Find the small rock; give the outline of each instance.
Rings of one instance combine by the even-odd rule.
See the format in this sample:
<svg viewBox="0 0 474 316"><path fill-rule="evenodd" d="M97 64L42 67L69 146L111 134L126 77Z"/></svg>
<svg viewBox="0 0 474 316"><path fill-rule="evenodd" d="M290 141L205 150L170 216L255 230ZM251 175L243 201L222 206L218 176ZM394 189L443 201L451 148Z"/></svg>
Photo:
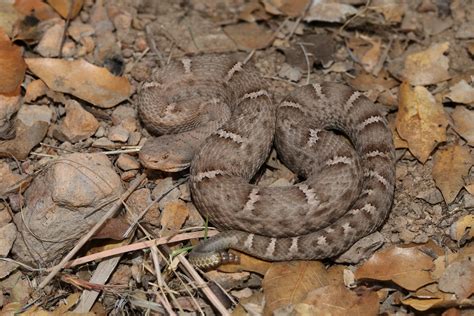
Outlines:
<svg viewBox="0 0 474 316"><path fill-rule="evenodd" d="M60 53L65 24L64 21L58 19L58 23L51 27L46 31L38 44L35 49L41 56L46 57L58 57Z"/></svg>
<svg viewBox="0 0 474 316"><path fill-rule="evenodd" d="M12 221L12 218L10 214L7 210L6 208L2 208L2 206L0 203L0 227L2 227Z"/></svg>
<svg viewBox="0 0 474 316"><path fill-rule="evenodd" d="M83 109L81 105L77 101L73 100L69 100L66 104L66 115L65 117L59 126L58 132L64 136L64 138L72 143L75 143L88 138L93 135L99 127L99 123L97 119L89 112ZM57 134L60 140L65 140L61 139L61 135Z"/></svg>
<svg viewBox="0 0 474 316"><path fill-rule="evenodd" d="M131 171L126 171L121 174L120 176L122 181L128 182L129 181L136 177L138 170L129 170Z"/></svg>
<svg viewBox="0 0 474 316"><path fill-rule="evenodd" d="M143 210L147 207L152 203L151 193L148 188L143 188L133 192L128 199L127 203L133 213L132 218L133 221L133 216L139 216ZM143 217L142 221L158 227L160 221L160 212L157 204L153 204Z"/></svg>
<svg viewBox="0 0 474 316"><path fill-rule="evenodd" d="M189 186L188 182L181 184L178 188L180 191L180 199L181 199L185 201L190 202L191 200L191 196L189 188Z"/></svg>
<svg viewBox="0 0 474 316"><path fill-rule="evenodd" d="M456 33L455 37L459 39L469 39L474 38L474 22L470 21L472 22L465 22L462 24L461 25Z"/></svg>
<svg viewBox="0 0 474 316"><path fill-rule="evenodd" d="M6 257L10 251L15 240L17 235L17 231L16 227L14 223L10 223L0 227L0 257Z"/></svg>
<svg viewBox="0 0 474 316"><path fill-rule="evenodd" d="M139 132L131 132L127 144L131 146L136 146L140 143L141 137L141 133Z"/></svg>
<svg viewBox="0 0 474 316"><path fill-rule="evenodd" d="M112 114L112 121L114 125L118 125L124 120L131 118L137 118L137 113L136 109L132 108L133 107L122 105L118 105L114 110Z"/></svg>
<svg viewBox="0 0 474 316"><path fill-rule="evenodd" d="M21 103L21 95L15 96L4 96L0 94L0 140L11 139L15 137L15 127L14 125L15 121L13 118L14 114L20 109Z"/></svg>
<svg viewBox="0 0 474 316"><path fill-rule="evenodd" d="M85 24L76 19L73 19L68 28L68 33L76 42L80 42L82 38L87 37L89 37L95 33L94 29L91 25L87 24Z"/></svg>
<svg viewBox="0 0 474 316"><path fill-rule="evenodd" d="M16 135L14 139L12 139L0 142L0 157L5 156L9 157L13 156L18 159L23 160L27 158L30 150L42 141L46 134L53 115L52 111L46 106L39 106L33 105L27 106L23 105L18 112L15 131Z"/></svg>
<svg viewBox="0 0 474 316"><path fill-rule="evenodd" d="M205 225L205 221L195 206L192 202L186 204L188 204L188 209L189 215L187 220L185 224L186 227L204 227Z"/></svg>
<svg viewBox="0 0 474 316"><path fill-rule="evenodd" d="M138 161L133 157L127 154L122 153L119 156L116 163L119 168L125 171L133 170L141 168L140 167L140 165Z"/></svg>
<svg viewBox="0 0 474 316"><path fill-rule="evenodd" d="M105 137L103 137L94 141L92 145L93 147L107 149L113 149L117 147L115 143L112 142L112 141Z"/></svg>
<svg viewBox="0 0 474 316"><path fill-rule="evenodd" d="M442 193L436 188L432 188L434 189L430 189L420 192L416 197L425 201L433 205L440 203L444 200Z"/></svg>
<svg viewBox="0 0 474 316"><path fill-rule="evenodd" d="M291 67L288 63L284 63L281 68L278 74L279 77L289 79L290 81L297 82L301 79L302 75L302 73L300 69L295 67Z"/></svg>
<svg viewBox="0 0 474 316"><path fill-rule="evenodd" d="M139 52L141 52L145 51L148 47L148 45L146 39L142 37L137 37L135 41L135 46Z"/></svg>
<svg viewBox="0 0 474 316"><path fill-rule="evenodd" d="M147 64L143 63L137 63L131 70L131 76L136 80L141 82L147 79L151 76L152 70Z"/></svg>
<svg viewBox="0 0 474 316"><path fill-rule="evenodd" d="M25 177L18 174L12 172L9 166L6 162L0 161L0 196L5 194L6 189L7 189L12 186L19 182L19 181Z"/></svg>
<svg viewBox="0 0 474 316"><path fill-rule="evenodd" d="M120 178L115 171L107 156L102 154L92 154L76 153L62 156L53 164L35 177L30 186L25 192L25 206L21 213L15 214L14 221L22 237L16 239L12 251L20 261L30 264L50 265L62 258L77 242L112 206L110 202L119 197L124 190ZM24 218L28 218L28 225L25 224ZM34 253L30 249L35 249Z"/></svg>
<svg viewBox="0 0 474 316"><path fill-rule="evenodd" d="M158 204L161 210L168 202L178 200L180 195L180 192L178 188L173 188L174 186L173 179L170 177L163 179L159 179L155 181L156 185L152 192L153 199L156 199L162 197Z"/></svg>
<svg viewBox="0 0 474 316"><path fill-rule="evenodd" d="M98 129L96 131L94 135L95 137L100 138L105 136L106 132L106 130L104 126L100 125Z"/></svg>
<svg viewBox="0 0 474 316"><path fill-rule="evenodd" d="M112 126L109 130L108 134L108 138L112 141L115 141L125 143L128 139L130 134L129 131L122 126L120 125L116 126Z"/></svg>
<svg viewBox="0 0 474 316"><path fill-rule="evenodd" d="M174 235L182 227L189 215L189 211L187 205L183 200L177 200L166 203L163 209L161 220L162 229L161 234L163 236L167 236Z"/></svg>

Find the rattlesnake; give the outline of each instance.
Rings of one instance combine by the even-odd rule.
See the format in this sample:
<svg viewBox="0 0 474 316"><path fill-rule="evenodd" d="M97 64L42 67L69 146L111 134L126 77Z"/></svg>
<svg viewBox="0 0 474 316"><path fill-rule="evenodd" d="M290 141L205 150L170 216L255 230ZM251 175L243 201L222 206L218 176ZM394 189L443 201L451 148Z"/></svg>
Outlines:
<svg viewBox="0 0 474 316"><path fill-rule="evenodd" d="M266 260L319 259L333 257L379 227L388 213L392 202L395 178L394 165L394 148L390 129L377 106L359 92L339 83L317 83L297 88L278 105L274 103L267 83L250 63L242 62L238 55L218 55L210 54L184 58L173 62L155 72L151 82L144 85L138 96L139 111L142 121L150 131L165 135L147 142L139 155L144 166L167 171L177 171L190 167L190 188L194 203L200 212L222 232L195 247L189 258L197 266L208 268L233 259L226 256L226 249L233 248ZM249 183L266 159L274 143L281 160L305 181L289 187L262 187Z"/></svg>

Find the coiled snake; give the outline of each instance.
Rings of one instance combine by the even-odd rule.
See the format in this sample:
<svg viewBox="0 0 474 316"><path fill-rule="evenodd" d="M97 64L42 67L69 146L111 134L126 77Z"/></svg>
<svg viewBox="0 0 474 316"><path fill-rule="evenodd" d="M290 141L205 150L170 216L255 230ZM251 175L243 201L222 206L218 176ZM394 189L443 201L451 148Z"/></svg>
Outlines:
<svg viewBox="0 0 474 316"><path fill-rule="evenodd" d="M190 188L193 200L198 210L223 232L203 242L193 249L189 259L196 265L205 268L212 267L230 259L225 253L228 248L236 249L266 260L317 259L332 257L347 249L358 240L377 229L385 219L391 207L395 183L394 154L391 131L376 105L359 92L339 83L317 83L297 88L280 103L275 104L268 86L253 66L244 62L235 55L215 55L211 54L185 58L172 62L155 73L151 82L144 85L138 95L139 113L145 126L153 132L166 135L148 141L140 153L140 159L145 166L166 171L177 171L190 167ZM249 183L266 159L274 143L281 160L304 181L288 187L263 187Z"/></svg>

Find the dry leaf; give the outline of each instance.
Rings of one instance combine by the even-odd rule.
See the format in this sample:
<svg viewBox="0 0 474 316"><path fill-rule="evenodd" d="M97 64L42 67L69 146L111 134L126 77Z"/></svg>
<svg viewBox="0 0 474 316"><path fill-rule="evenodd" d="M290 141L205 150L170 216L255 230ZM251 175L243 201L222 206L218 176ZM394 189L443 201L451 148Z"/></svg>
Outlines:
<svg viewBox="0 0 474 316"><path fill-rule="evenodd" d="M463 247L457 252L455 253L450 253L446 255L440 256L434 260L434 264L435 268L431 273L432 277L437 280L441 277L446 269L450 265L455 262L461 261L465 259L470 257L474 257L474 245Z"/></svg>
<svg viewBox="0 0 474 316"><path fill-rule="evenodd" d="M260 2L254 0L248 3L244 4L239 14L239 19L248 22L255 22L261 20L265 20L269 19L270 15L265 12L265 10Z"/></svg>
<svg viewBox="0 0 474 316"><path fill-rule="evenodd" d="M41 0L16 0L14 4L15 9L22 14L26 16L32 16L36 17L39 21L55 18L60 16L53 10L53 8Z"/></svg>
<svg viewBox="0 0 474 316"><path fill-rule="evenodd" d="M218 270L224 272L230 273L246 271L254 272L259 274L264 275L272 265L272 263L267 261L262 260L248 255L244 253L233 250L231 252L239 256L240 260L239 264L226 264L219 267Z"/></svg>
<svg viewBox="0 0 474 316"><path fill-rule="evenodd" d="M349 4L337 3L326 0L313 0L309 10L304 19L304 21L309 22L317 21L332 22L340 23L345 21L350 16L357 14L357 9L350 5Z"/></svg>
<svg viewBox="0 0 474 316"><path fill-rule="evenodd" d="M255 23L240 23L238 24L228 25L224 28L224 32L235 42L239 49L250 50L257 49L261 49L265 48L270 45L273 40L273 34L270 30L259 25Z"/></svg>
<svg viewBox="0 0 474 316"><path fill-rule="evenodd" d="M353 52L366 72L371 73L378 64L381 56L382 40L376 37L372 38L367 36L360 35L362 36L355 37L349 40L347 44L348 46Z"/></svg>
<svg viewBox="0 0 474 316"><path fill-rule="evenodd" d="M402 21L402 17L404 16L406 8L406 4L402 1L398 0L373 0L370 4L370 9L383 14L385 20L391 23L398 23Z"/></svg>
<svg viewBox="0 0 474 316"><path fill-rule="evenodd" d="M29 58L25 60L30 70L47 84L50 89L65 93L69 93L79 98L89 102L99 107L105 108L109 108L114 106L128 98L132 92L132 88L127 78L114 76L106 68L98 67L83 60L68 61L59 59L45 58Z"/></svg>
<svg viewBox="0 0 474 316"><path fill-rule="evenodd" d="M273 311L289 304L296 304L302 302L308 292L316 288L329 285L329 280L326 269L322 263L318 261L293 261L291 262L285 262L273 263L265 275L262 285L266 299L266 303L264 311L264 315L271 315Z"/></svg>
<svg viewBox="0 0 474 316"><path fill-rule="evenodd" d="M461 261L455 262L448 266L439 280L438 285L439 289L445 292L455 293L459 299L464 299L470 297L474 292L474 256L470 257L472 258L467 258Z"/></svg>
<svg viewBox="0 0 474 316"><path fill-rule="evenodd" d="M422 252L418 247L404 248L393 246L376 253L356 271L355 275L357 280L365 279L369 279L381 281L391 281L408 290L413 291L427 284L434 282L429 272L434 266L431 257Z"/></svg>
<svg viewBox="0 0 474 316"><path fill-rule="evenodd" d="M426 50L408 55L405 60L404 64L404 68L401 74L401 78L413 85L428 85L438 83L446 80L450 78L448 71L449 65L449 58L443 54L449 49L449 42L445 42L440 44L435 44Z"/></svg>
<svg viewBox="0 0 474 316"><path fill-rule="evenodd" d="M450 88L450 92L444 97L454 102L466 104L474 104L474 87L468 84L465 80L461 80Z"/></svg>
<svg viewBox="0 0 474 316"><path fill-rule="evenodd" d="M188 205L182 200L177 200L175 201L171 201L167 203L164 207L162 214L161 222L163 233L162 231L163 236L168 236L173 234L177 232L183 225L189 215Z"/></svg>
<svg viewBox="0 0 474 316"><path fill-rule="evenodd" d="M454 124L453 128L459 135L467 141L470 146L474 146L474 111L466 108L462 106L457 106L451 114Z"/></svg>
<svg viewBox="0 0 474 316"><path fill-rule="evenodd" d="M467 215L459 219L454 223L451 225L450 230L450 236L453 240L460 241L461 239L466 240L470 240L468 239L474 238L474 215Z"/></svg>
<svg viewBox="0 0 474 316"><path fill-rule="evenodd" d="M296 17L301 15L308 4L310 0L263 0L263 3L268 13L275 14L282 14L286 15L290 17Z"/></svg>
<svg viewBox="0 0 474 316"><path fill-rule="evenodd" d="M7 35L0 29L0 94L11 94L18 95L19 91L19 87L23 81L26 69L26 65L22 55L22 49L12 43Z"/></svg>
<svg viewBox="0 0 474 316"><path fill-rule="evenodd" d="M422 164L426 161L437 144L446 140L446 129L448 121L442 105L438 103L428 90L424 87L418 86L412 89L408 83L404 83L400 86L399 97L399 110L397 116L396 123L397 131L401 138L407 141L411 152Z"/></svg>
<svg viewBox="0 0 474 316"><path fill-rule="evenodd" d="M124 240L124 234L126 233L130 226L125 217L121 216L121 217L107 219L103 226L93 235L91 239L111 239L119 241Z"/></svg>
<svg viewBox="0 0 474 316"><path fill-rule="evenodd" d="M336 285L333 284L310 291L303 301L303 304L311 305L310 312L312 313L307 315L329 315L333 316L358 315L378 315L379 309L379 300L378 296L375 292L367 291L357 293L348 289L343 284ZM294 309L298 312L302 308L301 304L297 304ZM306 313L301 313L301 315L306 315Z"/></svg>
<svg viewBox="0 0 474 316"><path fill-rule="evenodd" d="M68 19L72 19L77 16L77 15L80 11L83 5L84 1L85 0L47 0L47 1L63 18Z"/></svg>
<svg viewBox="0 0 474 316"><path fill-rule="evenodd" d="M21 16L17 10L14 7L13 1L0 1L0 40L0 42L3 35L1 35L5 32L8 36L12 36L13 25Z"/></svg>
<svg viewBox="0 0 474 316"><path fill-rule="evenodd" d="M433 178L435 181L436 185L441 191L445 200L448 204L454 201L458 193L463 187L465 183L463 177L467 175L474 161L468 148L460 145L451 145L438 151L434 156L434 163L432 172Z"/></svg>

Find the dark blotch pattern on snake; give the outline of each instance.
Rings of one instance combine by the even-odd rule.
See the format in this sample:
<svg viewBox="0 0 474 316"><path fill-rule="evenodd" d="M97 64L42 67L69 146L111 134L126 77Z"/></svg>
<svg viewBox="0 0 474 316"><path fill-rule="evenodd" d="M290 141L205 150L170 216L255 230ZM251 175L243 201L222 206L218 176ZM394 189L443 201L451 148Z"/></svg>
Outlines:
<svg viewBox="0 0 474 316"><path fill-rule="evenodd" d="M166 135L147 141L139 156L146 167L175 172L190 167L190 188L194 203L203 216L223 232L203 242L194 248L189 258L196 266L208 268L226 261L226 249L232 248L266 260L321 259L335 256L346 250L357 241L377 229L385 219L391 207L395 183L394 154L391 131L376 105L359 92L339 83L318 83L297 88L280 103L275 105L267 83L250 63L245 63L236 55L214 55L210 54L186 58L172 62L155 73L152 82L144 85L139 94L139 113L146 127L153 132ZM273 144L284 164L305 180L290 187L263 187L248 183L266 160Z"/></svg>

